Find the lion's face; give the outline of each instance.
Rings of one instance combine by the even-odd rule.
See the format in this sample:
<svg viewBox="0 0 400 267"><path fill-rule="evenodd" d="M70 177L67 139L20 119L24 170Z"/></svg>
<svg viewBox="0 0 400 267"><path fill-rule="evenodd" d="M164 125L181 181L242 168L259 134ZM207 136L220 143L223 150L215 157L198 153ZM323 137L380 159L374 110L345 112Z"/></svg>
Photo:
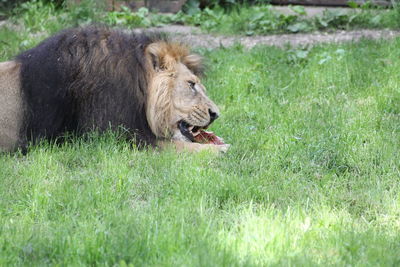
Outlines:
<svg viewBox="0 0 400 267"><path fill-rule="evenodd" d="M193 68L200 63L200 57L193 55L188 55L184 49L185 54L180 51L179 57L171 55L170 51L166 51L162 58L158 55L153 74L150 80L147 107L147 118L152 130L157 137L186 141L194 141L194 135L198 134L200 129L207 128L219 115L219 108L207 97L205 88L200 81L199 77L194 74ZM169 50L176 51L177 47L169 47ZM178 49L183 49L179 45Z"/></svg>
<svg viewBox="0 0 400 267"><path fill-rule="evenodd" d="M219 108L207 97L205 88L200 81L200 79L196 76L183 64L179 64L177 67L177 76L175 80L175 86L173 86L171 112L170 124L169 128L173 130L173 139L188 139L193 141L193 137L200 129L208 127L219 115Z"/></svg>

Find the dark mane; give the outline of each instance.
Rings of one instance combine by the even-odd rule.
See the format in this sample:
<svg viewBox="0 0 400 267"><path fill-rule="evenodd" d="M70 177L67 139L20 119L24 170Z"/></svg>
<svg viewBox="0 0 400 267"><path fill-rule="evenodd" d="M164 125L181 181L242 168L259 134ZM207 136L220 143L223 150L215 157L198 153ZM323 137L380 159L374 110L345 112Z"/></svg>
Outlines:
<svg viewBox="0 0 400 267"><path fill-rule="evenodd" d="M161 35L152 35L128 33L101 27L91 27L66 30L44 41L36 47L20 54L16 59L21 65L21 86L27 108L25 117L26 127L24 135L30 140L36 140L40 138L50 139L62 136L66 131L81 134L94 129L101 131L111 128L123 127L129 134L128 138L135 136L139 143L154 144L156 138L149 127L146 117L146 101L147 93L146 64L144 51L148 44L164 39Z"/></svg>

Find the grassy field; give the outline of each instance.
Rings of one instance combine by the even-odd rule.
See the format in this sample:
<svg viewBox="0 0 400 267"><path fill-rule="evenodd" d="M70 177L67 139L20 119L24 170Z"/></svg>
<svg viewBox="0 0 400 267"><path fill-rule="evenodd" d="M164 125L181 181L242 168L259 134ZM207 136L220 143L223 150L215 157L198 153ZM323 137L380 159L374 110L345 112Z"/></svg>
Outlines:
<svg viewBox="0 0 400 267"><path fill-rule="evenodd" d="M93 135L86 140L75 140L60 146L45 143L31 148L27 155L0 155L0 266L20 265L39 266L47 265L152 266L263 266L267 265L312 266L316 265L395 266L400 264L400 40L376 42L366 41L353 44L321 46L306 50L259 47L248 52L239 46L211 51L201 50L209 65L205 83L211 96L221 108L222 115L211 128L233 146L225 156L218 157L205 153L193 155L151 151L137 151L112 133L102 136ZM4 60L40 40L40 36L25 35L2 28L0 32L0 58Z"/></svg>

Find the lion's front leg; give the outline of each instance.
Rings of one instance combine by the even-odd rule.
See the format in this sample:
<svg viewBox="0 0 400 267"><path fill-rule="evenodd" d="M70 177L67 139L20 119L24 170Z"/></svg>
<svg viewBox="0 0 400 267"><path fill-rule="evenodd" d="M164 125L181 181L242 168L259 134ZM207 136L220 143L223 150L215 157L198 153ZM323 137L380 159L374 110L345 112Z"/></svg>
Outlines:
<svg viewBox="0 0 400 267"><path fill-rule="evenodd" d="M158 141L158 146L163 149L170 147L174 148L177 152L192 152L196 153L205 150L210 151L216 153L226 153L228 150L230 146L229 144L220 145L208 144L204 144L189 142L173 140L171 141Z"/></svg>

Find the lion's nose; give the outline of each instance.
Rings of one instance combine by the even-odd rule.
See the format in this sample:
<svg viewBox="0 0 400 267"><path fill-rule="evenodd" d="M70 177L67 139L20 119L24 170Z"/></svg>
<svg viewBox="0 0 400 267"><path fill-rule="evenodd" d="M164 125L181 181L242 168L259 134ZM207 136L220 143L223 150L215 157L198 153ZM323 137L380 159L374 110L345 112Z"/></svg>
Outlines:
<svg viewBox="0 0 400 267"><path fill-rule="evenodd" d="M211 123L219 117L219 114L215 112L210 109L209 108L210 122Z"/></svg>

